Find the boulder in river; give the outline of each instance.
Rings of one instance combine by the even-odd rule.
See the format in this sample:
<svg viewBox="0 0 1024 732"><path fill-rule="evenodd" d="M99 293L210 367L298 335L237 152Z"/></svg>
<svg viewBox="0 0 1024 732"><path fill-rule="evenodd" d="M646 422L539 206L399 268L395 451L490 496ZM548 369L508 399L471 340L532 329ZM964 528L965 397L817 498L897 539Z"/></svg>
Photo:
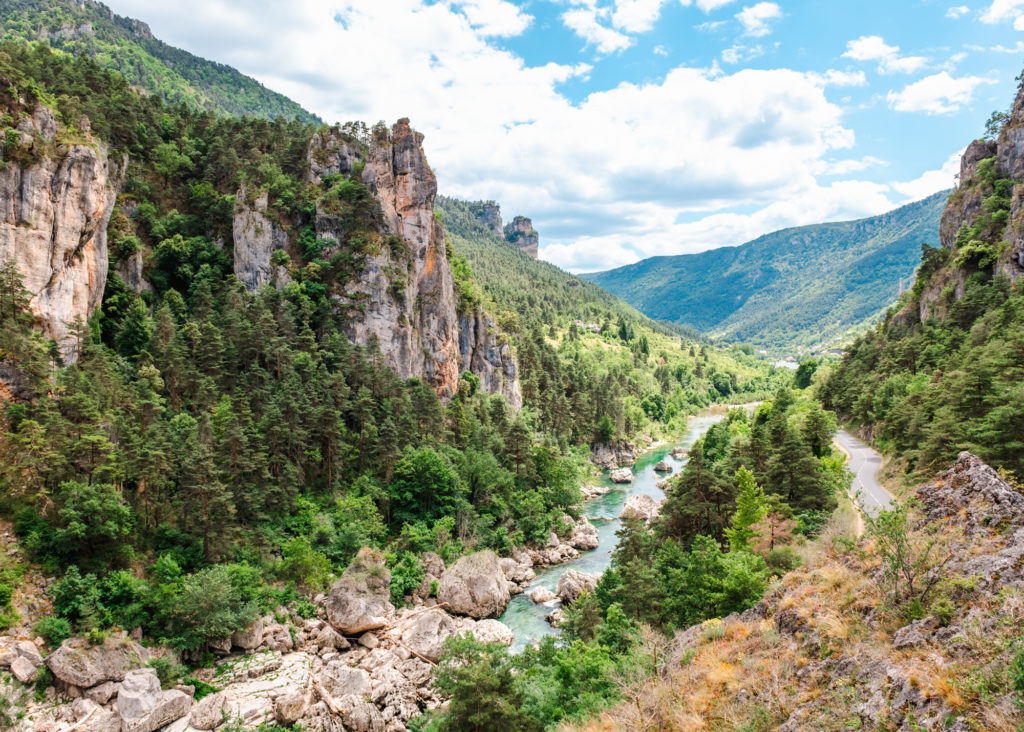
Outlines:
<svg viewBox="0 0 1024 732"><path fill-rule="evenodd" d="M673 469L672 467L666 460L662 459L655 465L654 470L660 473L671 473Z"/></svg>
<svg viewBox="0 0 1024 732"><path fill-rule="evenodd" d="M543 587L537 587L530 592L529 596L532 601L537 604L545 603L556 599L557 595L548 589Z"/></svg>
<svg viewBox="0 0 1024 732"><path fill-rule="evenodd" d="M438 591L438 601L443 604L452 612L478 618L497 617L504 611L511 599L505 574L498 558L493 551L486 550L461 557L455 564L445 570L440 579Z"/></svg>
<svg viewBox="0 0 1024 732"><path fill-rule="evenodd" d="M634 477L631 469L627 467L612 470L609 477L613 483L630 483L633 481Z"/></svg>
<svg viewBox="0 0 1024 732"><path fill-rule="evenodd" d="M557 588L557 595L564 605L569 605L585 592L592 592L596 587L600 577L596 574L585 574L572 569L567 569L560 578Z"/></svg>
<svg viewBox="0 0 1024 732"><path fill-rule="evenodd" d="M658 515L660 511L661 503L651 496L644 494L638 494L629 497L626 502L620 515L621 518L634 518L649 522Z"/></svg>
<svg viewBox="0 0 1024 732"><path fill-rule="evenodd" d="M689 451L686 447L678 446L673 448L670 452L671 456L676 459L682 459L688 456Z"/></svg>
<svg viewBox="0 0 1024 732"><path fill-rule="evenodd" d="M600 540L599 534L597 529L586 517L582 517L573 523L573 528L566 542L576 549L582 551L595 549L599 546Z"/></svg>

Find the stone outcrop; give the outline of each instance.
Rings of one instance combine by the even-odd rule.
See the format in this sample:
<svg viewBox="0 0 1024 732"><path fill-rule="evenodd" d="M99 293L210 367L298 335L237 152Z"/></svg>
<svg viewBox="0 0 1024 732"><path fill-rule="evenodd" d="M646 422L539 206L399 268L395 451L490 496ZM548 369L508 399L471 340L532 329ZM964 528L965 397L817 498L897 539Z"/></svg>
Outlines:
<svg viewBox="0 0 1024 732"><path fill-rule="evenodd" d="M499 205L493 201L480 201L469 204L471 212L487 229L491 233L499 237L504 237L504 229Z"/></svg>
<svg viewBox="0 0 1024 732"><path fill-rule="evenodd" d="M126 634L110 634L101 644L93 646L83 638L72 638L63 642L61 646L47 657L46 662L50 670L57 679L67 684L82 688L88 688L106 681L122 681L130 669L143 665L149 660L149 653L144 647L126 637Z"/></svg>
<svg viewBox="0 0 1024 732"><path fill-rule="evenodd" d="M624 484L631 483L635 479L631 469L627 467L623 467L611 471L608 478L614 483Z"/></svg>
<svg viewBox="0 0 1024 732"><path fill-rule="evenodd" d="M108 268L107 228L119 185L119 166L110 161L102 144L60 144L59 127L53 112L40 104L17 122L18 152L0 160L0 261L14 260L31 295L30 306L44 335L59 342L65 361L77 359L77 352L66 325L78 318L85 323L101 302ZM17 109L4 109L0 103L0 111L17 117ZM0 78L0 86L11 86L6 79Z"/></svg>
<svg viewBox="0 0 1024 732"><path fill-rule="evenodd" d="M188 715L192 704L191 698L180 690L163 691L155 672L150 668L129 670L120 686L114 707L121 719L121 732L152 732Z"/></svg>
<svg viewBox="0 0 1024 732"><path fill-rule="evenodd" d="M658 462L654 467L655 472L662 473L671 473L673 470L672 466L664 459Z"/></svg>
<svg viewBox="0 0 1024 732"><path fill-rule="evenodd" d="M401 633L401 641L404 646L419 656L435 663L441 655L446 640L456 632L456 625L451 616L441 610L433 609L413 617L403 625Z"/></svg>
<svg viewBox="0 0 1024 732"><path fill-rule="evenodd" d="M523 216L516 216L509 224L504 227L504 234L507 241L516 246L527 255L534 259L538 259L539 241L539 236L533 227L531 219Z"/></svg>
<svg viewBox="0 0 1024 732"><path fill-rule="evenodd" d="M514 409L521 409L523 402L518 373L518 364L514 350L510 342L499 330L492 317L479 310L469 313L462 313L459 318L459 345L461 357L460 366L462 371L469 371L479 378L481 388L489 394L502 394Z"/></svg>
<svg viewBox="0 0 1024 732"><path fill-rule="evenodd" d="M662 502L657 500L651 496L644 494L638 494L629 497L626 502L620 514L620 518L632 518L641 520L648 523L659 514Z"/></svg>
<svg viewBox="0 0 1024 732"><path fill-rule="evenodd" d="M363 346L376 345L386 364L405 378L417 377L427 381L443 399L451 397L457 388L459 373L468 370L480 378L481 386L487 393L504 395L516 410L522 405L517 362L511 342L498 331L492 318L479 310L459 312L442 226L433 213L438 184L422 150L422 135L412 130L407 119L400 120L388 131L376 130L365 152L358 142L335 130L313 136L308 153L309 182L319 182L325 175L360 175L379 205L380 229L385 236L399 237L400 245L383 243L365 254L357 274L348 282L338 300L352 315L346 332L352 341ZM344 243L347 232L339 217L318 208L315 225L317 237Z"/></svg>
<svg viewBox="0 0 1024 732"><path fill-rule="evenodd" d="M1013 182L1008 220L1003 230L994 234L993 242L1006 242L994 266L995 273L1014 281L1024 276L1024 161L1024 88L1020 88L1007 121L995 140L976 140L970 144L962 155L958 186L951 196L940 220L940 242L945 249L955 250L957 234L966 226L972 226L983 212L984 201L991 193L991 187L983 185L978 175L979 164L984 160L994 158L996 174ZM967 273L962 268L956 267L942 272L921 295L916 314L922 321L945 314L944 292L951 291L955 299L960 300L965 293ZM897 317L905 317L909 311L902 311Z"/></svg>
<svg viewBox="0 0 1024 732"><path fill-rule="evenodd" d="M249 291L254 291L261 286L272 282L275 275L272 257L274 251L285 249L288 242L288 236L282 227L267 216L268 196L266 191L260 192L250 203L247 189L243 186L235 197L233 224L234 262L234 273ZM278 268L277 276L282 284L287 275L283 268Z"/></svg>
<svg viewBox="0 0 1024 732"><path fill-rule="evenodd" d="M326 612L329 622L341 633L349 635L360 633L384 626L394 614L389 591L390 575L379 553L368 549L362 549L337 582L332 587L326 599Z"/></svg>
<svg viewBox="0 0 1024 732"><path fill-rule="evenodd" d="M497 617L504 611L510 600L509 583L497 557L490 549L462 557L442 574L438 590L438 600L452 612L478 618Z"/></svg>
<svg viewBox="0 0 1024 732"><path fill-rule="evenodd" d="M620 466L630 466L635 464L635 448L631 443L624 441L619 442L595 443L591 445L591 461L600 468L608 470Z"/></svg>

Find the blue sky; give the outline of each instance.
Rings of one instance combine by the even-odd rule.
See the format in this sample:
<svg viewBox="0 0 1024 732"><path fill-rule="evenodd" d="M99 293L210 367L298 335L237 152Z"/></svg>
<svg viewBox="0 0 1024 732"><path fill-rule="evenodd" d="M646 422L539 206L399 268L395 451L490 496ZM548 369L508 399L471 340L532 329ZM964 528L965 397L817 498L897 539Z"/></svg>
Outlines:
<svg viewBox="0 0 1024 732"><path fill-rule="evenodd" d="M575 271L602 269L654 255L689 252L736 244L785 226L872 215L952 185L959 151L981 131L990 112L1009 107L1024 60L1024 0L990 0L972 5L950 2L670 0L454 0L445 3L420 0L178 0L107 0L116 12L146 20L162 40L241 69L329 120L409 118L426 136L425 146L443 192L465 198L498 200L506 217L530 215L541 234L541 256Z"/></svg>

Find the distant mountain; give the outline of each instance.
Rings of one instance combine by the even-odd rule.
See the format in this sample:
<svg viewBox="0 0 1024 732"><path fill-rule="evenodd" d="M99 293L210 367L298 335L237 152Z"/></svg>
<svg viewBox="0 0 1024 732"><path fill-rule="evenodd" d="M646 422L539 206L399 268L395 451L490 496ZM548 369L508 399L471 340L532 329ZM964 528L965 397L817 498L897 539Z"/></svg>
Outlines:
<svg viewBox="0 0 1024 732"><path fill-rule="evenodd" d="M696 254L652 258L614 270L580 275L627 301L651 317L689 326L718 337L772 347L821 345L839 340L851 329L859 330L898 299L901 277L906 287L921 259L921 243L938 243L939 219L949 194L948 190L876 217L846 222L828 223L780 230L739 246L720 248Z"/></svg>
<svg viewBox="0 0 1024 732"><path fill-rule="evenodd" d="M90 0L4 0L0 5L0 40L14 40L44 43L58 51L90 57L102 66L120 74L132 85L152 94L159 95L172 104L185 103L193 107L229 115L292 119L296 117L305 122L320 122L318 118L287 97L271 90L232 67L203 59L154 38L148 25L140 21L115 15L106 5Z"/></svg>

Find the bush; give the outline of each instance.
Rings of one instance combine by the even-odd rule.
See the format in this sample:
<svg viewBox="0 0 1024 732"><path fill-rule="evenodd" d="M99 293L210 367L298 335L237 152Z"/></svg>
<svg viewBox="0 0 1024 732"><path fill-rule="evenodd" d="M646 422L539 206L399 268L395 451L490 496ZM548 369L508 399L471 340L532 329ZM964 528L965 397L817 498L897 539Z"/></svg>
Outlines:
<svg viewBox="0 0 1024 732"><path fill-rule="evenodd" d="M796 568L800 565L801 561L799 556L793 547L789 546L783 546L770 550L767 555L766 562L770 570L781 573L787 572Z"/></svg>
<svg viewBox="0 0 1024 732"><path fill-rule="evenodd" d="M48 645L55 648L72 635L72 630L70 622L66 619L61 617L47 616L38 621L34 627L34 632L45 640Z"/></svg>
<svg viewBox="0 0 1024 732"><path fill-rule="evenodd" d="M323 553L316 551L305 537L296 537L284 545L282 552L282 560L277 572L282 579L293 582L300 587L312 590L325 590L329 584L332 567L330 560Z"/></svg>

